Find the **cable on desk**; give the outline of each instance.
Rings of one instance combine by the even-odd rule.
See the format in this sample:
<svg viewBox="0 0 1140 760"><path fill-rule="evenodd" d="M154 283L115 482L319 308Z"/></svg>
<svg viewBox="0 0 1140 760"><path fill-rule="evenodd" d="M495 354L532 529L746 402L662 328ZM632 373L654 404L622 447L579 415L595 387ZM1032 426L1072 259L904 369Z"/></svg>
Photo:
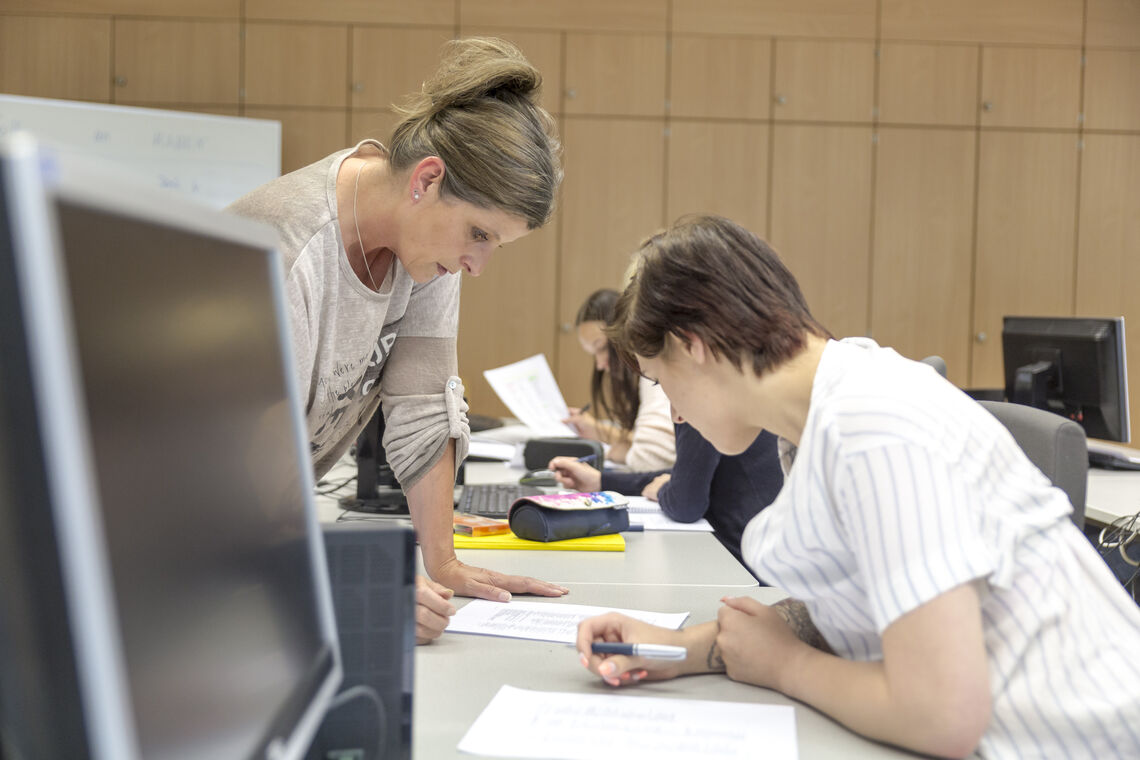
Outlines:
<svg viewBox="0 0 1140 760"><path fill-rule="evenodd" d="M316 495L322 496L334 494L356 481L357 475L353 475L335 484L329 484L325 481L320 482L315 490Z"/></svg>
<svg viewBox="0 0 1140 760"><path fill-rule="evenodd" d="M406 521L411 519L409 514L373 514L357 512L350 509L343 509L336 519L336 522L369 521L388 522L395 520L399 520Z"/></svg>
<svg viewBox="0 0 1140 760"><path fill-rule="evenodd" d="M1098 536L1097 549L1116 577L1136 601L1140 602L1140 513L1122 516L1101 530Z"/></svg>

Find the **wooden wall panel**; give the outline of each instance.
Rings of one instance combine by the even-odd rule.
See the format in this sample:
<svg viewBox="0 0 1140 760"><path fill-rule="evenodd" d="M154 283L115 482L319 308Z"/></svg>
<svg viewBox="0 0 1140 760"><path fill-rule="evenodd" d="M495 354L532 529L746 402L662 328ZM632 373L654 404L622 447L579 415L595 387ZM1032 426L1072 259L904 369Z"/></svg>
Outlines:
<svg viewBox="0 0 1140 760"><path fill-rule="evenodd" d="M771 223L771 241L800 283L813 314L838 337L866 334L868 328L869 256L872 131L870 127L775 125L773 129Z"/></svg>
<svg viewBox="0 0 1140 760"><path fill-rule="evenodd" d="M225 18L236 19L240 17L241 0L4 0L0 13L17 13L21 12L88 15L124 15L189 18Z"/></svg>
<svg viewBox="0 0 1140 760"><path fill-rule="evenodd" d="M413 3L402 0L322 0L315 2L308 0L245 0L245 16L250 19L308 21L352 23L447 25L454 27L457 16L457 0L417 0Z"/></svg>
<svg viewBox="0 0 1140 760"><path fill-rule="evenodd" d="M1140 4L1133 0L1087 0L1087 21L1086 44L1091 47L1103 46L1140 47Z"/></svg>
<svg viewBox="0 0 1140 760"><path fill-rule="evenodd" d="M352 27L352 65L350 75L351 105L355 108L387 108L402 101L408 94L420 91L423 82L433 75L438 68L445 42L453 37L452 28L400 28Z"/></svg>
<svg viewBox="0 0 1140 760"><path fill-rule="evenodd" d="M245 102L250 105L285 106L326 106L343 107L347 104L348 86L348 28L341 25L315 25L251 22L246 25Z"/></svg>
<svg viewBox="0 0 1140 760"><path fill-rule="evenodd" d="M114 66L115 81L114 101L148 104L196 103L239 104L240 52L239 25L237 21L189 21L118 19L114 22L115 45Z"/></svg>
<svg viewBox="0 0 1140 760"><path fill-rule="evenodd" d="M971 383L974 387L999 387L1003 384L1000 330L1003 315L1071 315L1073 311L1078 140L1075 134L982 131L981 137L978 180L974 334L984 334L986 339L974 342Z"/></svg>
<svg viewBox="0 0 1140 760"><path fill-rule="evenodd" d="M981 126L1023 127L1076 129L1079 125L1081 78L1081 53L1080 49L1016 47L984 47L982 53L981 94Z"/></svg>
<svg viewBox="0 0 1140 760"><path fill-rule="evenodd" d="M666 36L659 34L593 34L567 33L566 38L565 84L563 110L565 114L663 116L665 112L666 86Z"/></svg>
<svg viewBox="0 0 1140 760"><path fill-rule="evenodd" d="M1087 135L1082 162L1076 298L1076 314L1091 316L1125 316L1129 366L1130 407L1132 418L1132 444L1140 446L1140 301L1136 293L1140 279L1140 258L1137 254L1137 242L1140 238L1140 146L1140 135Z"/></svg>
<svg viewBox="0 0 1140 760"><path fill-rule="evenodd" d="M395 127L402 117L390 110L353 109L350 113L349 120L349 131L347 144L354 145L364 138L372 138L386 144L388 143Z"/></svg>
<svg viewBox="0 0 1140 760"><path fill-rule="evenodd" d="M690 36L676 36L672 39L670 67L670 114L679 117L766 119L770 116L771 68L771 41L736 37L722 38Z"/></svg>
<svg viewBox="0 0 1140 760"><path fill-rule="evenodd" d="M824 37L873 39L876 34L876 0L673 0L672 26L674 33L695 33L725 35Z"/></svg>
<svg viewBox="0 0 1140 760"><path fill-rule="evenodd" d="M1086 52L1085 90L1084 103L1085 120L1084 124L1087 129L1123 130L1140 131L1140 50L1090 50Z"/></svg>
<svg viewBox="0 0 1140 760"><path fill-rule="evenodd" d="M461 26L490 26L498 28L536 29L580 31L666 32L667 26L668 0L544 0L537 2L530 0L459 0L459 21Z"/></svg>
<svg viewBox="0 0 1140 760"><path fill-rule="evenodd" d="M843 42L811 40L777 40L775 44L773 84L773 116L774 120L862 122L870 122L873 116L875 59L874 44L870 42Z"/></svg>
<svg viewBox="0 0 1140 760"><path fill-rule="evenodd" d="M970 130L884 128L879 131L874 203L874 241L872 253L871 334L880 344L893 347L903 355L917 359L936 353L946 361L950 381L965 386L969 377L975 171L976 133Z"/></svg>
<svg viewBox="0 0 1140 760"><path fill-rule="evenodd" d="M0 92L9 94L91 101L108 101L111 93L111 23L109 19L89 19L53 17L0 16Z"/></svg>
<svg viewBox="0 0 1140 760"><path fill-rule="evenodd" d="M1084 0L933 0L882 0L881 32L883 40L904 40L993 43L1018 43L1080 46L1082 42Z"/></svg>
<svg viewBox="0 0 1140 760"><path fill-rule="evenodd" d="M975 125L978 117L978 81L979 47L970 45L885 42L881 47L879 74L879 119L882 123L937 125Z"/></svg>
<svg viewBox="0 0 1140 760"><path fill-rule="evenodd" d="M767 196L769 172L769 126L764 124L720 123L674 121L671 125L668 142L666 223L671 223L684 214L709 213L727 217L741 224L761 237L767 237Z"/></svg>
<svg viewBox="0 0 1140 760"><path fill-rule="evenodd" d="M282 174L287 173L312 163L332 153L348 146L346 116L344 110L248 107L245 113L247 117L277 120L282 123Z"/></svg>

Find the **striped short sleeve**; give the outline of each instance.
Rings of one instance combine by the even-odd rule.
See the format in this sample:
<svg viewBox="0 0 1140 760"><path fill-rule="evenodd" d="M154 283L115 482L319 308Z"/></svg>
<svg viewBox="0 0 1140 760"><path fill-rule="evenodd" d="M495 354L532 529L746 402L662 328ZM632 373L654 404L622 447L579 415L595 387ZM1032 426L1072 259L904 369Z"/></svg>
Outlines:
<svg viewBox="0 0 1140 760"><path fill-rule="evenodd" d="M837 516L858 564L876 627L880 635L895 619L959 585L991 573L996 562L980 531L978 500L961 478L953 476L951 463L920 447L895 442L856 451L844 456L837 491Z"/></svg>

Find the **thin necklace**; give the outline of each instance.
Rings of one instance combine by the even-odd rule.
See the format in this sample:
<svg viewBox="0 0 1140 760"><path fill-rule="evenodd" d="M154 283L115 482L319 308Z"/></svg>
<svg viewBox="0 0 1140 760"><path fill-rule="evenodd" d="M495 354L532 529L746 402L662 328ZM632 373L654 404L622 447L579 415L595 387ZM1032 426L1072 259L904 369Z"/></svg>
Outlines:
<svg viewBox="0 0 1140 760"><path fill-rule="evenodd" d="M371 267L367 259L363 242L359 227L357 213L357 199L360 176L364 167L365 163L363 159L355 178L353 202L353 216L355 229L358 237L358 245L360 246L362 259L369 277L373 289L378 292L379 288L376 284L371 271Z"/></svg>

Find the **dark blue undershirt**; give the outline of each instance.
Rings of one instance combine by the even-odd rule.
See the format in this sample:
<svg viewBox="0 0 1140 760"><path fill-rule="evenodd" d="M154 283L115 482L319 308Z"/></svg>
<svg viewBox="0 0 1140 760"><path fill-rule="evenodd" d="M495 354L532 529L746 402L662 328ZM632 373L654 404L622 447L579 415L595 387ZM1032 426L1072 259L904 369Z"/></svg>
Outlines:
<svg viewBox="0 0 1140 760"><path fill-rule="evenodd" d="M629 495L639 495L646 485L660 474L671 472L671 479L659 490L658 499L664 513L674 521L689 523L704 518L708 520L722 544L743 564L740 547L743 531L751 518L775 499L784 482L777 452L776 436L766 431L762 432L748 449L740 455L727 456L720 453L687 423L675 424L676 462L672 470L638 473L602 471L601 488Z"/></svg>

